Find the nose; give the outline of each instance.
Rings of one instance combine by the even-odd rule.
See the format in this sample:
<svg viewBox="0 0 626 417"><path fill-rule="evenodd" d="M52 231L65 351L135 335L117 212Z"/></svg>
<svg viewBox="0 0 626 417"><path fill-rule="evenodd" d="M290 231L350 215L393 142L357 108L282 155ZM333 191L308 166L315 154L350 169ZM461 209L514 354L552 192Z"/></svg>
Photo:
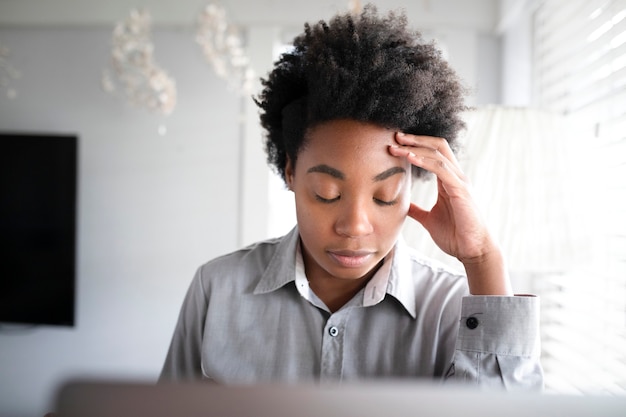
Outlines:
<svg viewBox="0 0 626 417"><path fill-rule="evenodd" d="M348 237L361 237L366 236L372 233L374 229L369 213L364 204L356 202L342 205L339 215L336 220L335 225L335 230L337 234Z"/></svg>

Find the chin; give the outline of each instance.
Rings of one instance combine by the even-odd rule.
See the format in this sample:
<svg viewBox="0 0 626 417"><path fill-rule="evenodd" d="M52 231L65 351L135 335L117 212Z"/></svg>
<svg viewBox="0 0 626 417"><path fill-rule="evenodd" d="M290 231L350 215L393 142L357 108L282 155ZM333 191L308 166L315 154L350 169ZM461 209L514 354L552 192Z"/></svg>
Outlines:
<svg viewBox="0 0 626 417"><path fill-rule="evenodd" d="M377 266L378 262L374 264L367 267L357 268L349 268L333 266L333 267L326 269L329 274L338 279L347 280L358 280L369 274Z"/></svg>

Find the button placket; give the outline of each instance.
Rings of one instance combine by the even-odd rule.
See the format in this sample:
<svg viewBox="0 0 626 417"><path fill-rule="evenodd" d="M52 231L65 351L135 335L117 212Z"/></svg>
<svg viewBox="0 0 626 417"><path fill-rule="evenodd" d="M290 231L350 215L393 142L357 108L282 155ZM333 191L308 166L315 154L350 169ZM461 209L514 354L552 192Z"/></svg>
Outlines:
<svg viewBox="0 0 626 417"><path fill-rule="evenodd" d="M343 335L346 316L346 312L339 312L332 315L327 322L323 330L321 360L321 374L320 376L322 381L328 380L328 381L340 379L342 374L343 354Z"/></svg>

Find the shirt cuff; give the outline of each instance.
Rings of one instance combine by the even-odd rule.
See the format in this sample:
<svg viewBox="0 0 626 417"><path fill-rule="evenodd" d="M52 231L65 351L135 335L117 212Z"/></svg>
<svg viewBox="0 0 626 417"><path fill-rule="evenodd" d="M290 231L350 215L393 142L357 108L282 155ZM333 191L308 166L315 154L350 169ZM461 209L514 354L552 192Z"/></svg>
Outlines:
<svg viewBox="0 0 626 417"><path fill-rule="evenodd" d="M527 357L540 355L539 316L540 298L533 296L467 296L462 299L461 320L456 349L467 351L488 353L502 355L523 356Z"/></svg>

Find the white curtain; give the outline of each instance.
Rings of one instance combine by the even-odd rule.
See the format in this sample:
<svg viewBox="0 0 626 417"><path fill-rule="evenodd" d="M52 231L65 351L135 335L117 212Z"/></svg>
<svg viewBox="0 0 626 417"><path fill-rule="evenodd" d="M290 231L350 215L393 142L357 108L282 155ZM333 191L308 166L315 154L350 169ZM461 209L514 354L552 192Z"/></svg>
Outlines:
<svg viewBox="0 0 626 417"><path fill-rule="evenodd" d="M527 108L485 107L469 112L466 117L468 129L463 136L459 160L473 187L473 193L487 224L503 249L516 293L529 292L542 296L542 361L546 376L546 386L549 392L570 393L626 393L626 387L626 285L621 270L609 261L617 247L606 244L604 228L621 224L611 217L618 200L607 198L607 187L611 184L604 165L611 165L613 158L607 150L593 146L594 138L572 118ZM457 261L439 251L426 232L413 221L407 221L404 232L407 240L427 255L457 268L462 267ZM414 185L414 201L428 207L434 203L435 183L431 181Z"/></svg>
<svg viewBox="0 0 626 417"><path fill-rule="evenodd" d="M500 244L506 257L509 269L514 275L563 271L588 260L580 257L581 249L589 253L590 236L584 214L585 206L579 197L583 178L580 174L586 169L577 163L582 138L580 132L572 128L563 116L530 108L523 108L491 106L472 110L464 116L468 127L460 138L461 146L458 156L464 172L470 179L474 195L482 214L492 233ZM455 268L460 268L459 262L442 253L434 244L424 229L413 221L407 221L404 232L405 239L426 255L442 261ZM414 201L429 209L434 203L436 192L435 180L414 184Z"/></svg>

